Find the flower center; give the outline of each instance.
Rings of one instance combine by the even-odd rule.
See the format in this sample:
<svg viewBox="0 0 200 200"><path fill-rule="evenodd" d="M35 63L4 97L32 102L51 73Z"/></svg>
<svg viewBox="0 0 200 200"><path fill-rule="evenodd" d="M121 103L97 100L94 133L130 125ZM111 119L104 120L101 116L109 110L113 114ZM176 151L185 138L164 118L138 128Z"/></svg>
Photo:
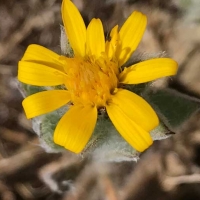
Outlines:
<svg viewBox="0 0 200 200"><path fill-rule="evenodd" d="M109 60L106 56L102 56L101 58L95 59L92 57L86 59L78 58L65 58L66 62L66 66L65 71L68 77L65 83L66 86L71 95L72 102L75 104L91 104L97 108L104 107L106 103L110 98L111 94L118 85L118 78L117 80L118 71L117 64Z"/></svg>

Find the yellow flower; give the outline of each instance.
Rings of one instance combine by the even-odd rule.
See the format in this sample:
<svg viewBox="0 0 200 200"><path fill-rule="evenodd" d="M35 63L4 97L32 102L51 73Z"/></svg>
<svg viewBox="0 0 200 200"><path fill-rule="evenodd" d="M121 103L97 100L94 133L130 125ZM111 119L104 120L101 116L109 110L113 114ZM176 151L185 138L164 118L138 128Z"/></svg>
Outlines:
<svg viewBox="0 0 200 200"><path fill-rule="evenodd" d="M156 127L159 123L157 115L148 103L139 96L125 89L121 88L122 84L137 84L147 82L159 78L176 74L177 70L177 64L174 60L167 58L158 58L145 61L135 64L127 68L120 67L125 64L137 47L142 37L145 30L147 21L146 16L141 13L136 11L131 14L119 31L117 25L112 29L110 35L110 40L105 41L103 26L100 19L92 19L86 30L84 22L78 10L70 0L63 0L62 7L62 16L67 36L75 54L73 58L61 56L39 45L30 45L19 63L18 79L22 82L27 84L39 86L54 86L64 84L68 90L52 90L36 93L26 98L22 103L28 119L53 111L66 104L70 103L71 106L58 123L54 133L54 142L73 152L78 153L82 151L90 138L92 134L97 120L98 110L102 108L106 110L110 119L120 134L132 147L141 152L150 146L152 142L149 132Z"/></svg>

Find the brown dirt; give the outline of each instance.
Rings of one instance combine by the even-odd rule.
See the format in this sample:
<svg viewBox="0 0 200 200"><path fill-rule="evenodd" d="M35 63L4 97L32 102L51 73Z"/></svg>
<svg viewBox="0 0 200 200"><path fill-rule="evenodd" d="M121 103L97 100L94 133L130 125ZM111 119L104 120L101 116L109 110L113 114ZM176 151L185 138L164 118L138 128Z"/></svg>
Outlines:
<svg viewBox="0 0 200 200"><path fill-rule="evenodd" d="M60 53L59 43L61 18L60 11L61 0L48 0L44 1L36 0L8 0L0 0L0 7L0 199L7 200L48 199L81 200L85 199L98 200L102 199L119 200L151 200L193 200L200 199L200 123L200 113L198 112L183 126L178 129L176 135L167 140L154 142L153 146L143 153L138 163L129 162L115 163L95 163L89 159L80 160L70 153L56 154L45 153L39 146L38 139L32 130L30 122L26 119L21 106L22 97L16 85L17 64L29 44L36 43ZM148 16L148 27L137 52L154 53L164 51L178 62L180 67L176 78L172 85L177 89L198 97L200 96L200 59L199 55L200 49L200 26L198 21L187 21L187 16L181 4L182 1L143 0L92 0L74 0L83 15L86 25L94 16L102 19L107 34L114 24L122 24L126 17L134 10L140 10Z"/></svg>

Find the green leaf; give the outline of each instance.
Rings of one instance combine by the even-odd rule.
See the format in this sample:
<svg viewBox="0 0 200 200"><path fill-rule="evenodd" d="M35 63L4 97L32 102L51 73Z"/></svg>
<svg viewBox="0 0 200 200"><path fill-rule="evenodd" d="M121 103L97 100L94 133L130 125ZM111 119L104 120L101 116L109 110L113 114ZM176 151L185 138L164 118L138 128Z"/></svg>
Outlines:
<svg viewBox="0 0 200 200"><path fill-rule="evenodd" d="M166 125L172 130L182 125L185 121L189 119L190 116L200 108L200 102L198 99L189 97L190 96L181 93L175 90L170 89L166 89L154 90L149 87L143 94L144 98L150 103L157 113L158 115L164 123Z"/></svg>

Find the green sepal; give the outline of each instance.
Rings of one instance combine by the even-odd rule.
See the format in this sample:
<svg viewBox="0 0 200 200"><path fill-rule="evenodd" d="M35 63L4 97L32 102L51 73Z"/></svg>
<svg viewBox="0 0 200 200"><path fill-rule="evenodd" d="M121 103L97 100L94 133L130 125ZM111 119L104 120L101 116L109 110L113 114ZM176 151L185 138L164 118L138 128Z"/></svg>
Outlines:
<svg viewBox="0 0 200 200"><path fill-rule="evenodd" d="M150 130L150 134L152 138L154 141L157 140L161 140L166 139L175 133L172 132L172 131L167 128L163 122L160 122L158 126L151 131Z"/></svg>
<svg viewBox="0 0 200 200"><path fill-rule="evenodd" d="M38 86L28 85L30 84L25 84L21 82L19 82L19 86L21 93L22 91L23 96L24 96L26 97L39 92L46 91L47 89L48 88Z"/></svg>

